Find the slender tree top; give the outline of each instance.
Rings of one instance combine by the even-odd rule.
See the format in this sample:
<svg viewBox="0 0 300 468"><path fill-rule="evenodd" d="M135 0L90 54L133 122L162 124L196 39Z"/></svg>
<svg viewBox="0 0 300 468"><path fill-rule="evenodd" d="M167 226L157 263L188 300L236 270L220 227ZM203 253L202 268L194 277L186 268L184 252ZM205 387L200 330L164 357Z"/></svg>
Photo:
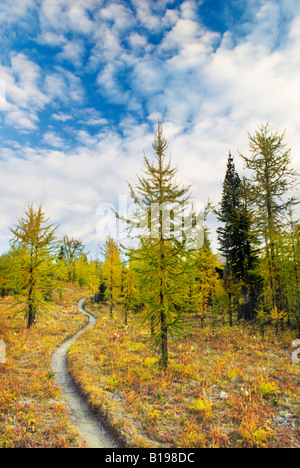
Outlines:
<svg viewBox="0 0 300 468"><path fill-rule="evenodd" d="M191 187L185 187L179 184L175 181L175 177L178 171L177 167L171 168L171 158L167 158L165 153L169 145L169 143L163 135L162 125L159 123L153 146L155 153L155 158L153 162L150 162L148 158L144 156L145 169L144 171L145 177L138 177L139 183L134 190L130 184L132 198L135 202L148 206L153 203L164 204L171 203L184 204L189 198L188 194Z"/></svg>
<svg viewBox="0 0 300 468"><path fill-rule="evenodd" d="M223 191L221 207L221 212L218 214L221 219L224 214L228 215L229 213L233 214L239 207L241 202L241 187L242 183L240 178L236 170L234 160L230 152L229 153L227 166L227 170L223 185Z"/></svg>
<svg viewBox="0 0 300 468"><path fill-rule="evenodd" d="M290 207L297 205L299 202L295 196L289 198L289 191L295 189L299 182L299 175L292 167L291 149L288 149L285 140L286 134L285 130L282 134L272 132L268 123L265 125L260 125L253 135L249 134L250 156L241 155L246 164L246 168L251 170L252 174L249 180L249 189L250 201L258 208L256 217L259 223L264 224L267 219L268 223L268 230L275 230L281 227L286 213Z"/></svg>
<svg viewBox="0 0 300 468"><path fill-rule="evenodd" d="M53 225L45 225L48 221L40 205L37 210L30 204L25 212L25 216L18 220L19 224L14 228L16 229L11 228L11 232L15 235L11 241L14 246L19 245L23 247L33 247L37 249L49 248L54 242L56 229Z"/></svg>
<svg viewBox="0 0 300 468"><path fill-rule="evenodd" d="M76 258L82 256L80 255L84 255L84 246L82 240L78 239L71 238L66 235L65 235L62 241L63 243L62 247L64 252L64 254L68 261L72 261Z"/></svg>
<svg viewBox="0 0 300 468"><path fill-rule="evenodd" d="M271 132L269 122L265 125L259 125L253 136L249 133L250 156L248 157L241 155L246 164L246 168L254 171L251 181L255 184L260 184L262 188L267 187L271 183L271 188L275 188L276 197L280 198L286 194L287 190L295 188L298 184L298 180L299 175L291 166L292 159L291 154L291 149L288 149L285 142L286 134L286 130L282 134Z"/></svg>

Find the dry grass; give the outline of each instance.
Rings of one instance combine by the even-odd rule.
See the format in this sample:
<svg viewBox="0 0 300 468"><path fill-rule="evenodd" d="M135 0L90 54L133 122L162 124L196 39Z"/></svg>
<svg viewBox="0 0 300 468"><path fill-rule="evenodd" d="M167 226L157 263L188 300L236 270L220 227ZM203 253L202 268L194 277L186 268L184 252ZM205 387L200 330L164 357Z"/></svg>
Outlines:
<svg viewBox="0 0 300 468"><path fill-rule="evenodd" d="M139 317L131 317L127 328L123 324L122 313L116 312L113 321L104 307L99 313L96 307L89 305L88 309L98 317L98 322L94 329L83 335L71 349L68 358L73 376L87 397L91 406L106 416L109 422L119 433L129 447L174 447L186 448L209 447L299 447L299 422L300 418L299 391L300 366L293 364L290 353L292 338L289 334L277 338L270 333L263 342L253 329L217 329L214 334L210 329L202 329L195 319L188 335L183 339L174 339L170 344L171 360L167 373L161 373L157 361L145 340L148 330L139 327Z"/></svg>
<svg viewBox="0 0 300 468"><path fill-rule="evenodd" d="M78 447L77 435L68 422L65 404L55 386L54 376L51 372L50 360L55 348L84 325L86 318L78 311L77 302L86 293L75 286L70 289L64 291L64 300L59 302L48 316L39 319L37 324L30 331L26 330L24 321L21 317L17 318L13 316L13 311L10 307L13 301L10 297L0 302L0 338L6 342L7 364L0 364L0 448L55 448Z"/></svg>

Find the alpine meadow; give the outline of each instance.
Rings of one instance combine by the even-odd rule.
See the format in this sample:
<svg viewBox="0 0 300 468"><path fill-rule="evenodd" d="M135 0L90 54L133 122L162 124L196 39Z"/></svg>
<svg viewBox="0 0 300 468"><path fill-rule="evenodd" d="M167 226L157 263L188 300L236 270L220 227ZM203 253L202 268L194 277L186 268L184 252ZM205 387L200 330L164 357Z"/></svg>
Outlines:
<svg viewBox="0 0 300 468"><path fill-rule="evenodd" d="M0 448L102 448L104 463L128 463L135 466L146 460L157 463L195 463L200 448L300 448L300 184L299 94L300 6L296 0L215 1L203 0L24 0L12 3L5 0L0 4L0 25L4 48L0 63L0 174L1 197L0 256Z"/></svg>

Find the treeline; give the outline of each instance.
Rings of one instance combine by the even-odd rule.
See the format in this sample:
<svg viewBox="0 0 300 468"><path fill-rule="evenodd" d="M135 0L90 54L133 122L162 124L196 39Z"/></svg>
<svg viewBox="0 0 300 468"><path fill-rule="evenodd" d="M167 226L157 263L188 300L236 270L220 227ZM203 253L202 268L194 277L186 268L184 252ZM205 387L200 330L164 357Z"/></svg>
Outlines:
<svg viewBox="0 0 300 468"><path fill-rule="evenodd" d="M106 299L110 305L111 315L114 304L123 303L126 322L129 309L140 306L154 341L160 349L162 367L168 366L168 334L180 333L187 314L197 315L203 326L209 323L214 327L218 324L231 326L248 323L252 323L259 327L263 337L267 326L272 326L277 333L287 327L294 329L300 336L300 292L299 287L300 225L294 214L298 199L290 195L296 188L299 176L292 167L291 150L286 147L285 134L273 133L268 124L258 128L254 135L249 135L250 147L249 156L239 155L244 161L248 176L241 178L237 172L233 158L229 155L220 207L206 209L214 211L219 221L218 238L222 258L212 252L208 231L204 229L202 246L194 248L197 235L197 222L182 234L183 210L190 200L190 189L177 184L176 171L165 154L168 146L160 125L154 143L155 158L153 163L145 157L145 168L137 186L130 186L132 198L137 208L135 219L128 220L130 236L133 228L138 230L139 247L127 252L128 259L126 266L122 265L119 248L116 242L109 238L105 247L104 282L106 289ZM165 230L164 210L167 205L171 216L171 229ZM153 206L160 207L156 213L155 228L153 233Z"/></svg>
<svg viewBox="0 0 300 468"><path fill-rule="evenodd" d="M35 210L31 205L16 227L12 229L11 251L0 258L0 290L3 295L10 293L16 298L20 312L24 313L29 329L35 321L37 314L48 311L54 289L61 291L67 282L77 282L81 285L89 286L94 300L107 303L111 317L116 306L123 308L125 325L131 312L140 312L148 325L150 338L160 352L162 368L168 365L168 342L170 334L179 334L183 331L188 314L198 317L203 326L254 324L260 328L263 336L267 326L273 327L277 333L287 327L295 330L300 336L300 292L299 287L300 225L295 216L295 208L299 201L293 196L299 177L292 167L291 154L285 143L285 134L273 133L268 125L258 127L254 135L249 135L249 155L240 155L244 162L247 177L241 178L236 170L234 159L229 155L222 196L219 207L207 206L206 215L213 210L220 225L217 232L221 255L213 253L207 229L199 229L199 218L193 207L190 190L177 182L177 171L166 154L168 146L160 124L153 145L155 154L153 162L144 157L144 168L136 186L130 186L131 195L137 211L128 222L128 237L137 238L136 248L124 249L110 236L101 250L102 261L89 261L80 240L67 238L57 239L56 230L47 220L41 208ZM191 222L186 220L186 206L191 206ZM166 223L166 211L170 219Z"/></svg>

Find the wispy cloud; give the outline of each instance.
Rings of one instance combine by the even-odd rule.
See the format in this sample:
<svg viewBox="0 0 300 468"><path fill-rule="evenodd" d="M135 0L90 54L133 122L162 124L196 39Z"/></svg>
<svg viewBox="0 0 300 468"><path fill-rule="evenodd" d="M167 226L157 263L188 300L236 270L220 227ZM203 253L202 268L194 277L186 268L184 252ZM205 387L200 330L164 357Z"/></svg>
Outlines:
<svg viewBox="0 0 300 468"><path fill-rule="evenodd" d="M47 131L43 136L43 142L53 148L66 149L66 143L63 139L53 132L51 131Z"/></svg>
<svg viewBox="0 0 300 468"><path fill-rule="evenodd" d="M63 104L82 103L84 99L85 91L80 77L68 70L57 65L53 71L45 76L44 85L45 91L50 100L59 102Z"/></svg>
<svg viewBox="0 0 300 468"><path fill-rule="evenodd" d="M68 61L78 68L82 66L83 62L86 52L84 44L85 43L81 40L75 40L71 41L68 41L63 47L63 51L58 54L57 55L57 59L63 61Z"/></svg>
<svg viewBox="0 0 300 468"><path fill-rule="evenodd" d="M98 7L102 2L91 0L42 0L39 16L41 28L44 34L54 31L60 33L75 32L87 35L91 33L95 26L89 15L89 11L93 10L94 6Z"/></svg>
<svg viewBox="0 0 300 468"><path fill-rule="evenodd" d="M36 11L38 7L36 0L15 0L13 3L9 0L2 0L0 6L0 24L5 25L10 25L18 23L20 21L24 24L25 20L30 17L32 20L32 16ZM28 30L30 25L27 25Z"/></svg>
<svg viewBox="0 0 300 468"><path fill-rule="evenodd" d="M62 122L65 122L69 120L71 120L74 118L71 115L61 112L57 114L53 114L52 117L54 120Z"/></svg>
<svg viewBox="0 0 300 468"><path fill-rule="evenodd" d="M2 103L1 109L5 116L5 121L9 124L28 130L34 130L38 121L38 112L43 109L49 102L49 98L41 90L42 79L41 78L41 69L37 64L30 60L23 54L12 54L9 65L5 66L0 66L0 78L5 84L5 99Z"/></svg>

